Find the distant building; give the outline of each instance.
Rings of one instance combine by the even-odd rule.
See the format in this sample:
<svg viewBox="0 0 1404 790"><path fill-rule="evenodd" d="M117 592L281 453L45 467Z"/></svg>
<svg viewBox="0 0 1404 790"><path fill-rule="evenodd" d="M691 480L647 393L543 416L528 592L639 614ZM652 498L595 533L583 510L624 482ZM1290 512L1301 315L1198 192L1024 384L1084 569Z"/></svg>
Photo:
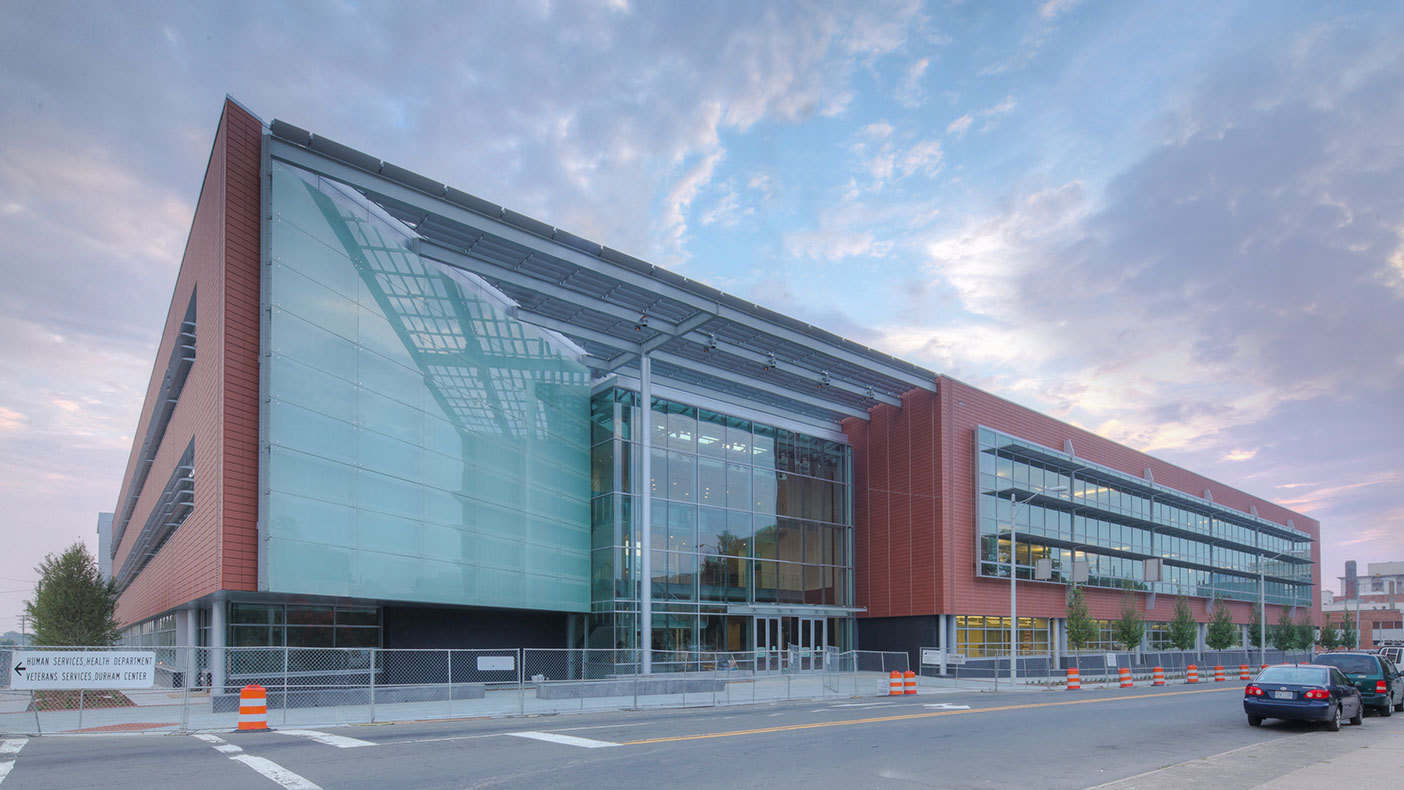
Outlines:
<svg viewBox="0 0 1404 790"><path fill-rule="evenodd" d="M17 646L25 646L31 644L32 640L32 636L28 634L22 634L19 632L9 631L0 635L0 639L7 640L7 642L12 643Z"/></svg>
<svg viewBox="0 0 1404 790"><path fill-rule="evenodd" d="M1328 602L1323 598L1323 614L1343 613L1353 623L1359 621L1361 648L1372 648L1387 644L1404 644L1404 562L1367 563L1367 573L1356 577L1355 587L1359 592L1358 599L1349 595L1335 596ZM1347 563L1346 574L1337 578L1341 581L1343 592L1351 589L1352 563Z"/></svg>
<svg viewBox="0 0 1404 790"><path fill-rule="evenodd" d="M114 513L106 512L98 514L97 532L99 545L98 552L99 569L104 579L112 579L111 554L111 539Z"/></svg>

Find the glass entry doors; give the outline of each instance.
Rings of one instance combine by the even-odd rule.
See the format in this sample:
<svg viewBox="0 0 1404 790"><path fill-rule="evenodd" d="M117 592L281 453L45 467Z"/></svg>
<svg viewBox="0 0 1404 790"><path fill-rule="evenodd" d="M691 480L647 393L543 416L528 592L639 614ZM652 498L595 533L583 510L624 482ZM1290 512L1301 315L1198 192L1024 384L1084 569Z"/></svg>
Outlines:
<svg viewBox="0 0 1404 790"><path fill-rule="evenodd" d="M771 671L784 670L795 671L818 670L823 668L825 646L830 644L828 620L824 618L793 616L756 616L754 620L755 631L754 640L758 671Z"/></svg>

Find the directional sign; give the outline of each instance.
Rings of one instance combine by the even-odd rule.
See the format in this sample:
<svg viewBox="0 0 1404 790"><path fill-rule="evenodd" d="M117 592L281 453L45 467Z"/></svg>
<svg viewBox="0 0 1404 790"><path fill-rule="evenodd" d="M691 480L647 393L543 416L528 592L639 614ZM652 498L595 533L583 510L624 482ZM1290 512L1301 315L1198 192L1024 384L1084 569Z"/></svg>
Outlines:
<svg viewBox="0 0 1404 790"><path fill-rule="evenodd" d="M14 653L11 666L10 687L19 690L73 689L136 689L153 687L155 679L155 653L151 651L25 651Z"/></svg>

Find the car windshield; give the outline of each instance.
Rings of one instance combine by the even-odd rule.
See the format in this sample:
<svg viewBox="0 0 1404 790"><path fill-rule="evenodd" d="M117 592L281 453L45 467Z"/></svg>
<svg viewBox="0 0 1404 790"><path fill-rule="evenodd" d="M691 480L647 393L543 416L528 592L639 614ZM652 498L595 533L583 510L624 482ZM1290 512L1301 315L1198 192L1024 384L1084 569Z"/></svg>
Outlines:
<svg viewBox="0 0 1404 790"><path fill-rule="evenodd" d="M1378 672L1378 663L1374 656L1342 654L1340 655L1323 655L1316 658L1315 663L1333 666L1348 674L1370 674Z"/></svg>
<svg viewBox="0 0 1404 790"><path fill-rule="evenodd" d="M1261 672L1257 680L1261 682L1267 682L1312 685L1325 685L1327 670L1311 667L1274 666L1266 669Z"/></svg>

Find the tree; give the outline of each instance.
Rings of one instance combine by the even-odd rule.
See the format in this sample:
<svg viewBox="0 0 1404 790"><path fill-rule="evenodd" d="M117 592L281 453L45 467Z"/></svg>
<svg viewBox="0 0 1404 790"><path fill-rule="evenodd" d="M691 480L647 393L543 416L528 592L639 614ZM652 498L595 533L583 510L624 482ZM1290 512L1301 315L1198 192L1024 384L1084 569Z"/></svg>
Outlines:
<svg viewBox="0 0 1404 790"><path fill-rule="evenodd" d="M1135 594L1128 590L1123 595L1120 617L1113 627L1114 638L1123 645L1126 650L1131 651L1139 647L1144 637L1145 627L1144 618L1136 605Z"/></svg>
<svg viewBox="0 0 1404 790"><path fill-rule="evenodd" d="M33 626L33 643L37 645L97 646L114 644L119 634L118 623L114 616L117 593L114 580L103 580L97 564L82 542L77 542L57 556L47 555L36 569L40 578L35 587L33 600L25 602L25 611Z"/></svg>
<svg viewBox="0 0 1404 790"><path fill-rule="evenodd" d="M1309 610L1302 608L1295 627L1296 639L1295 647L1302 651L1310 651L1315 641L1315 626Z"/></svg>
<svg viewBox="0 0 1404 790"><path fill-rule="evenodd" d="M1358 633L1354 623L1348 611L1343 613L1343 626L1341 630L1341 646L1354 649L1358 646Z"/></svg>
<svg viewBox="0 0 1404 790"><path fill-rule="evenodd" d="M1068 606L1065 627L1066 636L1069 647L1076 653L1084 648L1096 639L1098 628L1091 618L1085 600L1083 591L1080 586L1074 586Z"/></svg>
<svg viewBox="0 0 1404 790"><path fill-rule="evenodd" d="M1264 631L1263 624L1263 607L1254 602L1252 609L1252 617L1250 622L1248 635L1250 645L1255 648L1263 647L1263 641Z"/></svg>
<svg viewBox="0 0 1404 790"><path fill-rule="evenodd" d="M1284 652L1295 648L1297 639L1296 629L1288 608L1283 607L1279 615L1276 626L1271 629L1270 640L1273 647Z"/></svg>
<svg viewBox="0 0 1404 790"><path fill-rule="evenodd" d="M1235 632L1237 628L1232 619L1232 615L1221 598L1215 595L1213 611L1208 627L1205 640L1207 645L1213 650L1224 650L1233 645L1236 640Z"/></svg>
<svg viewBox="0 0 1404 790"><path fill-rule="evenodd" d="M1330 613L1326 613L1323 618L1323 622L1318 643L1323 650L1328 652L1333 650L1341 645L1340 634L1332 618Z"/></svg>
<svg viewBox="0 0 1404 790"><path fill-rule="evenodd" d="M1191 611L1188 599L1183 596L1177 596L1175 606L1175 613L1169 627L1169 640L1178 650L1185 651L1194 647L1197 639L1198 624Z"/></svg>

